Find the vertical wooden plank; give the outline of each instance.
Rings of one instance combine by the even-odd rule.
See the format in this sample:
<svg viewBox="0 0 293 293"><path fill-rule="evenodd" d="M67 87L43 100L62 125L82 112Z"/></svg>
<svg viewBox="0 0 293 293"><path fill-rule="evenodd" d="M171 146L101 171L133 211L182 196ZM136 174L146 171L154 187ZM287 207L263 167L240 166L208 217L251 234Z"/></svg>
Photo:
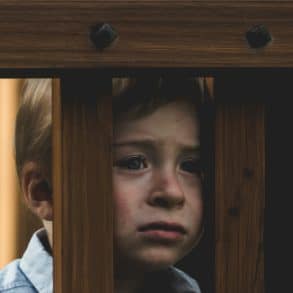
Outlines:
<svg viewBox="0 0 293 293"><path fill-rule="evenodd" d="M54 293L73 292L81 292L85 293L96 292L112 293L113 286L112 225L112 195L111 188L112 160L111 155L112 133L111 79L94 75L88 76L79 74L62 77L60 82L55 82L53 109L53 148L54 218Z"/></svg>
<svg viewBox="0 0 293 293"><path fill-rule="evenodd" d="M54 292L62 292L63 279L62 252L62 247L63 243L62 236L63 235L62 230L63 227L62 222L62 209L63 207L61 199L62 193L62 147L62 125L61 92L60 79L53 79L52 98L52 167L52 180L54 196L55 198L53 202L53 213L54 217L53 226L53 255L54 259L53 264L54 265L53 272Z"/></svg>
<svg viewBox="0 0 293 293"><path fill-rule="evenodd" d="M260 100L243 97L241 92L243 87L250 87L246 79L242 80L219 78L216 81L215 93L217 101L215 144L215 204L216 270L216 293L223 293L260 293L264 292L264 269L263 236L265 193L265 126L264 105ZM234 85L237 80L237 87Z"/></svg>

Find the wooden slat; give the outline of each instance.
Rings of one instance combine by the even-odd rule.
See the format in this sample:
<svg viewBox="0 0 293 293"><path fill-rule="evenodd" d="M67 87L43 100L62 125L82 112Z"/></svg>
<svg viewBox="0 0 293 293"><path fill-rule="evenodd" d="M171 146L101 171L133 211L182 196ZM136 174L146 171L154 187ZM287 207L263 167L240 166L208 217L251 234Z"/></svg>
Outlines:
<svg viewBox="0 0 293 293"><path fill-rule="evenodd" d="M216 293L264 293L264 265L263 242L265 190L265 143L264 104L260 101L237 101L237 96L241 89L240 84L249 88L249 84L245 79L234 87L233 79L228 80L222 79L216 81L215 95L218 102L216 117L215 166L215 209L216 265L215 269L216 275Z"/></svg>
<svg viewBox="0 0 293 293"><path fill-rule="evenodd" d="M63 283L62 282L64 268L63 267L63 258L62 253L63 237L62 239L63 231L62 218L63 212L62 210L63 206L63 202L61 201L61 197L63 192L62 185L62 165L63 167L62 158L62 119L61 96L61 92L60 79L53 79L52 90L52 147L52 179L54 194L55 198L53 204L54 204L53 211L54 216L53 227L53 245L54 269L53 271L54 275L53 277L54 287L57 292L61 292Z"/></svg>
<svg viewBox="0 0 293 293"><path fill-rule="evenodd" d="M129 1L115 0L103 1L99 0L83 1L37 1L29 0L23 1L0 1L0 67L9 69L14 68L49 68L54 69L83 67L84 68L109 68L114 67L139 68L168 67L184 68L201 67L207 68L216 67L256 67L293 66L293 1L193 1L189 0L175 1ZM89 28L99 22L108 22L119 32L119 38L112 47L108 48L102 52L98 52L89 40ZM245 38L246 31L254 24L262 24L266 26L273 36L273 42L262 50L254 50L249 47Z"/></svg>
<svg viewBox="0 0 293 293"><path fill-rule="evenodd" d="M112 245L113 241L112 230L112 210L111 175L112 171L111 148L112 127L111 87L111 79L97 76L69 76L61 78L61 87L55 80L53 111L53 152L54 206L54 293L73 292L81 292L85 293L96 292L112 293L113 273Z"/></svg>

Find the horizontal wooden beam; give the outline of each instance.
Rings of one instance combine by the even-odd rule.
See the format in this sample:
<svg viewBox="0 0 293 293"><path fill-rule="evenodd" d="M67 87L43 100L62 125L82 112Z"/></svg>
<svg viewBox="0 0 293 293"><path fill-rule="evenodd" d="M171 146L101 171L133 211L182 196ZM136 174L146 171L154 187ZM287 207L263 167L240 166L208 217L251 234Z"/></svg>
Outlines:
<svg viewBox="0 0 293 293"><path fill-rule="evenodd" d="M74 68L152 68L156 67L175 68L198 68L260 67L264 68L275 67L293 67L293 1L193 1L189 0L173 1L160 0L156 1L100 1L95 0L83 1L71 1L67 0L55 1L34 0L20 1L0 1L0 68L11 69L54 69L58 70ZM111 46L98 51L90 39L90 28L94 25L102 22L110 24L118 34L118 38ZM246 33L253 25L264 25L272 37L272 41L262 49L252 49L246 39Z"/></svg>

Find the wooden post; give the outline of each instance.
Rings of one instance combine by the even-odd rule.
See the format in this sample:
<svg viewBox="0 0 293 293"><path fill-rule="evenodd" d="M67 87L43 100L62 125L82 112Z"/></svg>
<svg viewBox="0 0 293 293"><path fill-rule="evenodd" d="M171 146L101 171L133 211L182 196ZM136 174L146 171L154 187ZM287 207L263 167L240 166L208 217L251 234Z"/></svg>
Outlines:
<svg viewBox="0 0 293 293"><path fill-rule="evenodd" d="M254 93L245 100L243 94L243 86L249 88L249 80L242 78L216 78L215 94L217 99L216 122L215 155L215 233L216 248L215 255L216 293L264 293L264 261L263 244L265 189L265 132L264 105L260 100L254 99ZM246 89L245 93L250 94Z"/></svg>
<svg viewBox="0 0 293 293"><path fill-rule="evenodd" d="M111 95L111 79L96 75L86 76L78 75L74 76L66 76L54 81L53 116L53 171L54 207L54 293L73 292L95 292L112 293L113 276L112 242L112 200L111 185L112 161L111 156L112 118Z"/></svg>

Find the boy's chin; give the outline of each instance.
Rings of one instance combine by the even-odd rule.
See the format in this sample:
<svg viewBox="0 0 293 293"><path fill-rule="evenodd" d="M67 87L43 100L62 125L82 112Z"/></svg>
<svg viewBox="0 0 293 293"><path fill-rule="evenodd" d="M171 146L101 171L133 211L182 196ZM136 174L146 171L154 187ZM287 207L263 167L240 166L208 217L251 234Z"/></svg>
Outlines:
<svg viewBox="0 0 293 293"><path fill-rule="evenodd" d="M164 247L159 248L157 247L149 247L144 249L128 251L128 252L132 252L131 254L127 253L119 256L118 258L116 254L115 271L120 275L125 275L140 274L167 269L169 267L175 264L183 256L180 252L175 249L172 249Z"/></svg>
<svg viewBox="0 0 293 293"><path fill-rule="evenodd" d="M146 253L140 256L136 259L137 265L141 270L148 272L166 269L167 268L173 265L178 261L179 257L171 253L158 252L158 253L151 252L150 254Z"/></svg>
<svg viewBox="0 0 293 293"><path fill-rule="evenodd" d="M149 262L145 263L143 267L141 268L146 272L151 272L156 271L163 270L173 265L176 262L159 261L155 261L153 262Z"/></svg>

